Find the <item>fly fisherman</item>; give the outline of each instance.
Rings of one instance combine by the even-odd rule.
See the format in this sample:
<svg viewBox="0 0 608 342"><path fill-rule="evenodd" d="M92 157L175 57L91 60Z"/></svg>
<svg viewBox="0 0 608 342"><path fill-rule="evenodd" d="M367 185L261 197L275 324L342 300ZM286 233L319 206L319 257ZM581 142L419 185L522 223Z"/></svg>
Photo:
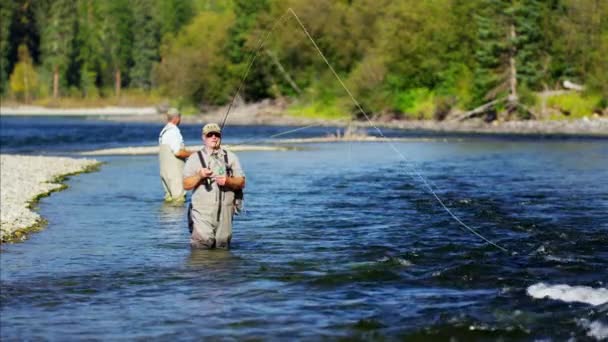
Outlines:
<svg viewBox="0 0 608 342"><path fill-rule="evenodd" d="M214 123L209 123L202 128L203 148L186 161L183 177L183 189L192 190L191 203L188 213L191 236L190 245L195 248L229 248L232 235L232 222L235 211L235 191L237 193L245 187L245 176L237 156L233 153L221 148L221 129L219 125Z"/></svg>
<svg viewBox="0 0 608 342"><path fill-rule="evenodd" d="M184 164L184 160L189 157L192 153L184 148L184 140L178 127L181 121L181 113L175 108L171 108L166 113L167 119L167 123L159 134L159 153L160 175L165 194L164 198L166 202L183 203L185 200L185 193L182 182Z"/></svg>

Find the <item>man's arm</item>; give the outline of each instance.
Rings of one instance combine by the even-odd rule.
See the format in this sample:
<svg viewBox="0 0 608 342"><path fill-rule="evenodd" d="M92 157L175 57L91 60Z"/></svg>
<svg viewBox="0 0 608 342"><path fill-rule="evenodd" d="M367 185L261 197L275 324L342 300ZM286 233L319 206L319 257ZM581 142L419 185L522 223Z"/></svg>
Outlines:
<svg viewBox="0 0 608 342"><path fill-rule="evenodd" d="M189 151L185 149L180 149L179 151L175 153L175 155L177 158L184 159L188 158L193 152Z"/></svg>
<svg viewBox="0 0 608 342"><path fill-rule="evenodd" d="M245 177L225 177L225 181L223 185L224 186L229 188L232 190L239 190L244 188L245 186ZM219 181L218 184L222 185Z"/></svg>
<svg viewBox="0 0 608 342"><path fill-rule="evenodd" d="M186 177L183 180L183 186L185 190L191 190L193 189L203 180L210 177L213 173L210 169L206 168L204 169L200 169L197 173L192 176Z"/></svg>

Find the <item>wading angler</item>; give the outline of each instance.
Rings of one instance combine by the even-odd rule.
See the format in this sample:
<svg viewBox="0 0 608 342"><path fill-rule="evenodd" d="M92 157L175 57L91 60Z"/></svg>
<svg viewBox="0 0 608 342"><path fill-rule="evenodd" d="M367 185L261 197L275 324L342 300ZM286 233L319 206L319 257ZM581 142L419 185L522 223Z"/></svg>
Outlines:
<svg viewBox="0 0 608 342"><path fill-rule="evenodd" d="M202 128L203 148L195 154L191 155L186 162L183 177L183 189L192 190L191 203L188 209L188 221L191 234L191 246L195 248L229 248L232 236L232 222L235 212L238 208L238 194L245 186L245 175L238 158L234 153L221 148L221 129L219 125L214 123L209 123Z"/></svg>

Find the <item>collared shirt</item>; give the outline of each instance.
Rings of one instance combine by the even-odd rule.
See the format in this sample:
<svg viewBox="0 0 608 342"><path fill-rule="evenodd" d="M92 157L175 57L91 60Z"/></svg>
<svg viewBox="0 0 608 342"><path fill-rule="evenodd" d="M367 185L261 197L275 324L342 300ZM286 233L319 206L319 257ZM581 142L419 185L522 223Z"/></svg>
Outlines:
<svg viewBox="0 0 608 342"><path fill-rule="evenodd" d="M233 152L227 151L221 148L213 151L210 155L205 147L202 152L206 166L212 170L214 175L226 175L226 169L231 168L233 177L246 177L238 158ZM192 194L192 205L196 206L203 203L216 202L220 198L219 193L220 190L216 183L211 179L210 185L201 184L197 190ZM187 160L185 165L183 174L184 178L194 176L202 167L197 153L193 153ZM222 198L223 203L232 205L234 198L234 193L227 190ZM227 153L228 159L228 165L225 164L224 153Z"/></svg>
<svg viewBox="0 0 608 342"><path fill-rule="evenodd" d="M159 145L165 144L169 146L172 152L175 154L180 150L184 148L184 143L183 138L179 129L175 124L169 122L163 128L159 135Z"/></svg>

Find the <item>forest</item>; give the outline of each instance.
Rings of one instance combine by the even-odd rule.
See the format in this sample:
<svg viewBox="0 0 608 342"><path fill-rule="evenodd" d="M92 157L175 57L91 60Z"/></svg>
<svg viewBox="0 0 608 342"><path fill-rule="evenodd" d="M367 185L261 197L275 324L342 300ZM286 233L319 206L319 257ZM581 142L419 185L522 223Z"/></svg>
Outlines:
<svg viewBox="0 0 608 342"><path fill-rule="evenodd" d="M234 0L0 0L0 89L3 101L55 105L67 98L92 103L128 103L129 99L144 98L144 102L167 98L176 105L197 112L205 108L227 104L235 93L254 54L264 41L238 96L242 101L253 102L266 99L285 100L291 104L290 110L325 118L357 117L361 114L299 25L300 20L341 79L366 112L397 118L431 119L442 120L448 115L464 116L491 109L508 119L557 119L607 114L608 97L608 0L592 0Z"/></svg>

